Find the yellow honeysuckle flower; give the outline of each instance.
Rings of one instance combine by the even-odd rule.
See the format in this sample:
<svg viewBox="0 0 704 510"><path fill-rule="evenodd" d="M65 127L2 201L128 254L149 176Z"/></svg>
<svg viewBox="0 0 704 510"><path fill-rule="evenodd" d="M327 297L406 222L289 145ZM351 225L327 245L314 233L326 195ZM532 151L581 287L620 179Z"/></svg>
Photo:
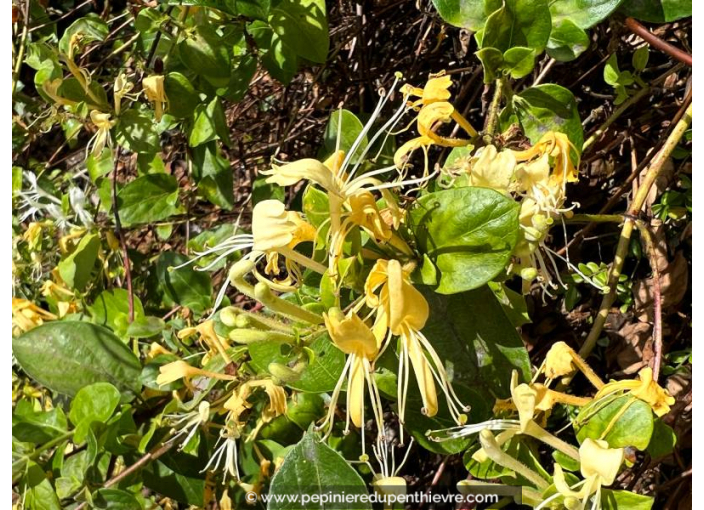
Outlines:
<svg viewBox="0 0 704 510"><path fill-rule="evenodd" d="M253 240L251 256L258 258L258 254L264 254L267 260L266 273L270 275L279 275L278 255L286 257L285 263L288 274L288 280L273 282L277 291L290 291L300 279L301 275L299 264L321 273L325 272L325 266L305 256L294 250L297 245L303 242L315 242L317 234L316 229L308 223L295 211L287 211L284 204L277 200L265 200L258 203L253 210L252 231ZM263 277L258 280L268 282ZM255 269L254 274L259 277Z"/></svg>
<svg viewBox="0 0 704 510"><path fill-rule="evenodd" d="M579 369L587 378L597 390L601 389L604 385L604 383L585 361L570 347L564 342L557 342L551 346L546 356L541 369L549 381L572 374L575 369Z"/></svg>
<svg viewBox="0 0 704 510"><path fill-rule="evenodd" d="M615 449L609 448L608 443L604 441L587 438L580 447L579 452L580 470L585 480L570 487L565 478L564 473L560 465L555 463L553 481L558 493L544 501L543 505L560 496L565 497L565 506L569 508L584 508L593 493L595 502L593 508L599 508L601 499L601 487L612 485L625 458L624 449L620 448ZM581 485L581 490L574 490Z"/></svg>
<svg viewBox="0 0 704 510"><path fill-rule="evenodd" d="M374 378L373 362L379 353L382 337L377 337L369 327L354 312L346 315L338 308L332 308L323 316L328 333L334 345L344 353L348 355L347 360L332 395L326 418L319 428L326 429L325 438L331 433L337 403L343 384L347 381L347 418L345 430L349 430L350 421L361 430L363 439L362 443L364 452L364 407L365 381L370 394L373 413L380 434L383 430L383 418L380 394Z"/></svg>
<svg viewBox="0 0 704 510"><path fill-rule="evenodd" d="M160 355L169 354L173 354L172 352L165 348L160 344L156 342L151 342L149 350L147 353L146 358L149 362L154 359Z"/></svg>
<svg viewBox="0 0 704 510"><path fill-rule="evenodd" d="M595 440L586 438L579 449L580 457L580 471L585 478L596 476L601 484L607 486L612 485L623 462L625 457L625 453L623 448L609 448L608 442L601 440Z"/></svg>
<svg viewBox="0 0 704 510"><path fill-rule="evenodd" d="M670 411L670 406L675 403L675 399L653 379L653 373L651 367L646 367L641 369L638 375L639 379L616 381L609 382L598 391L594 398L595 401L617 392L624 391L630 392L634 396L650 405L656 415L660 417L666 414Z"/></svg>
<svg viewBox="0 0 704 510"><path fill-rule="evenodd" d="M226 487L219 501L219 506L220 510L231 510L233 509L232 502L231 498L230 498Z"/></svg>
<svg viewBox="0 0 704 510"><path fill-rule="evenodd" d="M42 285L41 290L41 294L46 297L51 297L58 300L73 299L75 296L74 292L65 287L64 285L58 284L50 280L46 280Z"/></svg>
<svg viewBox="0 0 704 510"><path fill-rule="evenodd" d="M111 117L109 113L103 113L97 110L92 110L90 114L91 120L98 130L88 142L86 148L86 154L91 153L95 158L101 155L105 147L112 147L112 140L110 131L116 122L109 117Z"/></svg>
<svg viewBox="0 0 704 510"><path fill-rule="evenodd" d="M225 350L230 347L228 339L218 335L215 331L215 322L212 320L206 320L197 326L182 329L177 335L179 339L184 339L194 334L198 334L200 341L206 344L210 351L207 357L209 359L213 353L219 354L227 365L232 362L230 357Z"/></svg>
<svg viewBox="0 0 704 510"><path fill-rule="evenodd" d="M429 305L423 296L410 282L409 276L397 260L382 260L376 262L365 283L366 305L377 310L375 330L388 331L387 346L392 335L399 336L398 413L402 424L404 419L410 366L413 369L423 402L422 412L428 416L434 416L438 410L438 402L435 381L437 381L446 397L450 413L458 424L463 424L467 417L460 412L468 410L460 401L451 385L443 363L430 343L421 332L429 316Z"/></svg>
<svg viewBox="0 0 704 510"><path fill-rule="evenodd" d="M223 406L223 407L229 411L229 419L240 424L239 419L242 413L251 408L252 404L247 401L255 389L259 388L263 389L269 398L269 403L262 413L262 418L264 423L268 422L275 417L285 414L287 409L287 400L284 388L276 384L271 379L264 379L260 380L251 380L240 384Z"/></svg>
<svg viewBox="0 0 704 510"><path fill-rule="evenodd" d="M253 211L252 228L253 241L252 250L263 252L275 251L287 247L292 248L302 242L315 240L316 230L313 226L303 220L296 211L287 211L284 204L277 200L272 199L258 202Z"/></svg>
<svg viewBox="0 0 704 510"><path fill-rule="evenodd" d="M516 161L512 151L508 150L497 152L496 148L492 145L487 145L476 152L475 156L470 159L470 170L469 181L471 186L491 188L501 193L506 194L509 190L514 174L516 166Z"/></svg>
<svg viewBox="0 0 704 510"><path fill-rule="evenodd" d="M43 222L31 222L22 236L23 240L27 242L30 250L36 250L41 244L43 238L42 233L44 225L45 226Z"/></svg>
<svg viewBox="0 0 704 510"><path fill-rule="evenodd" d="M237 233L215 246L196 253L192 259L174 268L177 269L189 265L206 256L218 255L213 261L199 270L208 270L230 255L247 249L252 250L231 267L226 284L219 291L212 311L217 310L223 299L229 284L233 284L243 293L254 299L254 288L244 281L244 275L251 273L260 281L281 292L293 290L301 275L299 264L323 275L327 268L322 264L300 253L294 249L301 242L316 240L316 229L295 212L287 211L284 204L277 200L264 200L256 204L253 209L252 226L252 234L241 234ZM257 272L255 264L265 256L267 261L266 274L275 275L279 273L278 256L284 256L288 277L286 281L270 281Z"/></svg>
<svg viewBox="0 0 704 510"><path fill-rule="evenodd" d="M524 151L514 151L517 161L526 161L534 159L537 156L549 155L554 161L551 179L555 184L563 185L564 182L574 182L578 181L579 174L578 167L573 164L571 157L573 154L578 155L578 151L570 141L565 133L549 131L532 147Z"/></svg>
<svg viewBox="0 0 704 510"><path fill-rule="evenodd" d="M42 84L42 88L47 95L58 105L67 106L74 106L78 104L77 102L68 99L60 95L58 91L63 82L63 78L57 78L53 80L47 80Z"/></svg>
<svg viewBox="0 0 704 510"><path fill-rule="evenodd" d="M451 77L441 72L436 75L432 75L423 88L414 87L409 84L405 84L400 88L400 92L406 95L420 98L410 104L414 107L418 107L430 104L434 102L450 100L451 94L448 89L452 86L452 81Z"/></svg>
<svg viewBox="0 0 704 510"><path fill-rule="evenodd" d="M589 400L553 391L542 385L518 383L518 372L513 370L511 380L510 387L512 402L519 414L519 429L520 433L529 435L544 442L552 447L573 458L578 460L578 453L574 447L551 434L534 421L536 411L548 411L558 402L581 406L586 405Z"/></svg>
<svg viewBox="0 0 704 510"><path fill-rule="evenodd" d="M44 297L48 297L56 301L56 306L58 310L58 317L62 318L69 313L73 313L79 311L79 305L75 298L75 294L63 285L47 279L41 287L41 293Z"/></svg>
<svg viewBox="0 0 704 510"><path fill-rule="evenodd" d="M292 185L304 179L316 184L328 191L328 195L330 215L328 271L332 278L337 278L337 265L342 256L343 246L346 238L354 226L362 227L378 243L384 243L393 240L392 245L409 254L410 250L399 237L394 235L389 225L385 222L379 209L372 191L376 190L381 191L389 204L388 214L394 218L398 215L393 210L395 203L390 194L383 194L385 188L399 186L416 181L409 181L386 184L377 179L375 175L388 171L394 167L373 171L355 178L346 174L344 170L347 159L343 151L337 151L322 163L313 159L300 160L263 173L270 176L266 181L284 186Z"/></svg>
<svg viewBox="0 0 704 510"><path fill-rule="evenodd" d="M135 99L138 94L130 95L135 85L128 80L125 73L120 73L115 80L113 88L114 98L114 104L115 114L119 115L121 111L121 103L123 98L127 97Z"/></svg>
<svg viewBox="0 0 704 510"><path fill-rule="evenodd" d="M164 111L168 106L169 101L164 88L164 81L165 77L162 75L153 75L143 79L142 84L143 90L147 99L154 104L155 112L155 121L160 122Z"/></svg>
<svg viewBox="0 0 704 510"><path fill-rule="evenodd" d="M199 376L225 380L234 380L237 378L230 375L211 372L191 366L186 362L182 360L179 360L163 365L159 369L159 374L156 379L156 383L161 386L174 382L183 378L187 380Z"/></svg>
<svg viewBox="0 0 704 510"><path fill-rule="evenodd" d="M25 299L12 297L12 313L13 333L26 332L36 327L41 325L46 321L57 320L57 316L39 307L30 301Z"/></svg>
<svg viewBox="0 0 704 510"><path fill-rule="evenodd" d="M544 365L544 370L545 374L548 379L556 379L556 378L571 374L575 369L573 362L573 350L564 342L555 342L546 355Z"/></svg>
<svg viewBox="0 0 704 510"><path fill-rule="evenodd" d="M408 155L415 150L419 148L423 149L425 160L425 175L428 171L428 156L427 149L432 145L437 145L445 147L462 147L470 144L469 140L447 137L436 134L432 129L439 123L445 124L455 120L471 136L478 134L455 109L450 103L443 101L429 103L421 109L417 117L417 128L420 136L410 140L400 147L394 154L394 163L397 168L401 169L405 168Z"/></svg>

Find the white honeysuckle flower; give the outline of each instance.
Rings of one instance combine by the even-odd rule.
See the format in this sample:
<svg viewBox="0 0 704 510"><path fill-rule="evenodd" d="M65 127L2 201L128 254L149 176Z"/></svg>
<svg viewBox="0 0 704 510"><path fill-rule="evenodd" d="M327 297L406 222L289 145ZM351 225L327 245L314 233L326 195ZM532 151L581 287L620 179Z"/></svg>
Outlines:
<svg viewBox="0 0 704 510"><path fill-rule="evenodd" d="M74 186L69 189L69 202L79 221L86 227L90 228L93 224L92 215L85 209L86 199L85 193L79 188Z"/></svg>
<svg viewBox="0 0 704 510"><path fill-rule="evenodd" d="M198 409L181 415L176 414L166 415L166 418L174 419L173 426L180 427L180 431L169 441L179 441L180 444L179 449L183 449L195 435L201 426L207 424L210 416L210 404L206 401L201 401L198 407Z"/></svg>
<svg viewBox="0 0 704 510"><path fill-rule="evenodd" d="M227 478L228 474L238 481L240 480L238 465L238 445L237 441L240 436L239 431L226 429L221 432L217 447L205 467L201 472L205 472L209 470L215 471L222 470L225 476L223 484Z"/></svg>

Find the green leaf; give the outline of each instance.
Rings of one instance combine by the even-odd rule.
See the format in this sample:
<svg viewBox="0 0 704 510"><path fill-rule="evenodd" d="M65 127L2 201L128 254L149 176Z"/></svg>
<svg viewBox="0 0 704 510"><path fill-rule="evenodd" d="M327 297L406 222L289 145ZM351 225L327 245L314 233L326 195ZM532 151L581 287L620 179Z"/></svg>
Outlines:
<svg viewBox="0 0 704 510"><path fill-rule="evenodd" d="M13 412L12 419L12 434L18 441L29 442L36 444L41 444L65 434L68 429L68 425L66 417L61 408L55 408L48 411L35 411L31 403L27 400L19 400Z"/></svg>
<svg viewBox="0 0 704 510"><path fill-rule="evenodd" d="M553 20L553 26L547 46L546 50L548 55L558 61L567 62L574 60L589 47L590 41L589 37L586 32L569 19L564 19L557 21Z"/></svg>
<svg viewBox="0 0 704 510"><path fill-rule="evenodd" d="M242 16L255 19L266 19L270 6L270 0L166 0L161 3L169 5L186 5L207 7L217 9L234 16Z"/></svg>
<svg viewBox="0 0 704 510"><path fill-rule="evenodd" d="M172 252L165 252L160 255L156 265L156 272L160 287L164 293L167 303L174 303L188 308L197 314L201 314L212 305L212 285L210 276L203 272L195 271L190 264L179 269L171 269L188 261L188 257Z"/></svg>
<svg viewBox="0 0 704 510"><path fill-rule="evenodd" d="M118 143L129 151L140 153L153 153L160 149L159 135L156 130L152 117L153 113L147 109L139 110L135 108L131 108L122 113L115 128L116 138Z"/></svg>
<svg viewBox="0 0 704 510"><path fill-rule="evenodd" d="M260 58L269 73L276 79L285 84L288 84L295 74L298 66L298 58L295 51L283 41L281 37L273 31L272 27L265 23L260 21L256 21L251 23L247 26L247 30L254 40L259 50Z"/></svg>
<svg viewBox="0 0 704 510"><path fill-rule="evenodd" d="M92 321L96 324L110 328L116 334L121 337L127 337L126 325L128 321L129 309L129 294L127 290L118 288L116 289L103 291L88 308L88 310L92 317ZM138 296L133 296L134 313L135 319L145 316L143 306Z"/></svg>
<svg viewBox="0 0 704 510"><path fill-rule="evenodd" d="M421 197L412 211L410 226L415 235L420 251L428 255L440 272L440 282L436 291L443 294L452 294L480 287L504 270L519 236L518 218L519 207L516 202L493 190L486 188L467 187L434 192Z"/></svg>
<svg viewBox="0 0 704 510"><path fill-rule="evenodd" d="M169 72L164 79L164 90L169 100L168 109L168 113L176 118L182 119L190 117L195 109L201 102L199 95L187 77L178 72Z"/></svg>
<svg viewBox="0 0 704 510"><path fill-rule="evenodd" d="M275 33L279 35L284 43L291 48L299 56L315 63L325 63L329 48L329 38L325 4L324 0L280 0L271 10L268 21Z"/></svg>
<svg viewBox="0 0 704 510"><path fill-rule="evenodd" d="M317 434L307 432L295 447L291 449L285 457L283 463L272 479L269 491L270 496L283 495L296 495L300 502L305 495L309 498L338 493L338 488L344 488L345 494L368 494L365 482L353 467L348 464L340 455L321 441ZM267 510L301 509L300 503L291 503L286 500L279 502L271 498ZM353 503L337 502L333 505L336 510L352 509L359 510L372 508L368 501L364 503L358 501ZM315 508L323 508L322 505L315 504Z"/></svg>
<svg viewBox="0 0 704 510"><path fill-rule="evenodd" d="M557 24L565 20L569 20L581 29L588 29L605 19L619 6L623 0L558 0L551 2L550 9L553 23Z"/></svg>
<svg viewBox="0 0 704 510"><path fill-rule="evenodd" d="M126 335L131 338L136 338L140 339L145 338L150 338L155 336L162 332L165 328L165 322L160 318L152 316L142 316L140 317L135 317L135 320L129 324L126 330Z"/></svg>
<svg viewBox="0 0 704 510"><path fill-rule="evenodd" d="M535 53L531 48L523 47L512 47L505 52L503 56L504 62L504 70L509 73L512 78L519 79L530 74L534 67Z"/></svg>
<svg viewBox="0 0 704 510"><path fill-rule="evenodd" d="M229 82L231 70L231 51L222 36L218 34L215 25L204 24L196 27L195 33L181 41L177 46L180 59L186 67L206 80L215 87L225 87Z"/></svg>
<svg viewBox="0 0 704 510"><path fill-rule="evenodd" d="M644 70L647 65L649 58L649 47L646 45L639 48L633 53L632 60L632 64L635 70L639 72Z"/></svg>
<svg viewBox="0 0 704 510"><path fill-rule="evenodd" d="M560 464L563 468L569 471L575 472L579 471L580 467L580 463L576 460L569 456L558 450L553 450L552 455L556 462Z"/></svg>
<svg viewBox="0 0 704 510"><path fill-rule="evenodd" d="M619 84L619 78L621 73L618 64L617 56L614 52L609 58L606 63L603 74L605 82L611 86L615 86Z"/></svg>
<svg viewBox="0 0 704 510"><path fill-rule="evenodd" d="M85 439L88 429L93 421L97 422L104 423L110 418L120 402L121 395L117 388L111 384L106 382L97 382L79 390L71 403L69 417L76 429L74 435L73 440L77 443L82 443Z"/></svg>
<svg viewBox="0 0 704 510"><path fill-rule="evenodd" d="M193 158L193 175L198 185L198 192L212 203L226 210L231 210L234 206L233 175L229 160L223 157L217 143L214 141L195 147L192 152Z"/></svg>
<svg viewBox="0 0 704 510"><path fill-rule="evenodd" d="M223 97L232 102L239 102L246 94L249 89L249 85L256 72L258 65L258 59L252 55L245 55L235 70L231 74L230 81L226 90L223 94Z"/></svg>
<svg viewBox="0 0 704 510"><path fill-rule="evenodd" d="M137 166L139 176L155 173L166 173L164 162L158 153L140 153L137 157Z"/></svg>
<svg viewBox="0 0 704 510"><path fill-rule="evenodd" d="M430 306L431 315L422 332L433 346L449 372L454 374L454 380L458 383L504 399L510 395L510 385L511 373L515 369L524 380L530 380L530 364L527 352L520 337L501 305L487 285L483 287L459 294L444 296L425 290L424 294ZM470 422L481 421L475 420L470 412Z"/></svg>
<svg viewBox="0 0 704 510"><path fill-rule="evenodd" d="M454 26L462 28L466 28L475 32L482 28L486 20L487 16L493 12L501 6L501 0L433 0L433 4L444 21Z"/></svg>
<svg viewBox="0 0 704 510"><path fill-rule="evenodd" d="M43 469L38 465L33 462L29 464L24 481L26 491L23 492L24 497L23 506L30 510L61 510L62 506L54 490Z"/></svg>
<svg viewBox="0 0 704 510"><path fill-rule="evenodd" d="M669 22L692 16L692 0L625 0L621 6L620 11L623 14L643 21L655 23L662 23Z"/></svg>
<svg viewBox="0 0 704 510"><path fill-rule="evenodd" d="M13 195L22 189L22 181L23 177L22 173L23 171L21 167L13 166L12 169L12 189Z"/></svg>
<svg viewBox="0 0 704 510"><path fill-rule="evenodd" d="M59 273L64 282L71 288L76 290L83 291L89 282L98 254L100 247L100 240L98 234L90 234L84 236L71 254L59 262L58 267Z"/></svg>
<svg viewBox="0 0 704 510"><path fill-rule="evenodd" d="M319 395L310 393L294 393L292 400L287 407L286 416L294 423L304 431L307 430L311 423L314 423L325 414L325 406L323 398Z"/></svg>
<svg viewBox="0 0 704 510"><path fill-rule="evenodd" d="M513 101L514 109L523 130L532 143L536 143L548 131L560 132L565 133L580 154L584 139L583 132L576 101L572 93L566 88L553 84L544 84L529 88L514 96Z"/></svg>
<svg viewBox="0 0 704 510"><path fill-rule="evenodd" d="M197 508L204 508L205 504L205 480L196 476L181 474L159 459L148 464L141 472L145 486L158 493L185 504L194 506Z"/></svg>
<svg viewBox="0 0 704 510"><path fill-rule="evenodd" d="M551 29L551 18L547 0L505 0L504 4L489 16L484 26L481 42L481 48L494 47L503 52L512 47L522 46L535 50L536 54L542 52L548 40Z"/></svg>
<svg viewBox="0 0 704 510"><path fill-rule="evenodd" d="M142 506L134 495L124 490L105 488L100 488L92 495L93 503L93 508L99 509L122 510L142 510Z"/></svg>
<svg viewBox="0 0 704 510"><path fill-rule="evenodd" d="M31 377L41 384L57 392L73 396L82 388L96 382L109 382L119 389L125 396L128 392L138 393L141 387L138 380L141 369L139 361L125 344L107 329L90 323L71 321L54 321L35 328L13 340L13 352L22 369Z"/></svg>
<svg viewBox="0 0 704 510"><path fill-rule="evenodd" d="M601 506L602 510L650 510L654 502L653 497L638 494L628 491L623 490L601 489Z"/></svg>
<svg viewBox="0 0 704 510"><path fill-rule="evenodd" d="M314 352L314 359L303 371L300 378L294 382L287 383L287 386L300 391L315 393L329 392L333 390L345 365L345 355L334 345L326 334L319 337L308 346ZM249 353L252 359L251 365L259 373L268 373L268 367L270 363L287 364L296 358L290 347L279 342L263 341L249 344Z"/></svg>
<svg viewBox="0 0 704 510"><path fill-rule="evenodd" d="M58 47L63 54L69 54L69 45L72 37L77 34L81 34L80 39L80 44L85 45L88 43L96 41L104 41L109 32L109 28L103 19L97 14L93 13L89 14L73 22L64 32L59 42Z"/></svg>
<svg viewBox="0 0 704 510"><path fill-rule="evenodd" d="M492 47L483 48L475 53L481 62L483 69L484 83L487 84L491 83L496 80L497 77L500 70L504 64L504 58L501 51Z"/></svg>
<svg viewBox="0 0 704 510"><path fill-rule="evenodd" d="M344 109L338 109L332 113L328 122L324 135L324 142L325 150L331 154L338 148L338 133L339 135L339 149L344 151L347 156L355 141L361 133L364 127L361 121L351 111ZM352 164L357 162L368 145L368 141L366 136L364 136L351 158Z"/></svg>
<svg viewBox="0 0 704 510"><path fill-rule="evenodd" d="M629 394L617 398L603 406L597 401L582 408L574 423L577 437L581 444L586 438L606 440L611 448L618 448L631 446L644 451L650 442L654 426L653 413L651 407L643 401Z"/></svg>
<svg viewBox="0 0 704 510"><path fill-rule="evenodd" d="M225 115L220 99L215 96L209 104L201 104L195 109L193 126L189 135L189 146L194 147L212 141L219 139L228 147L230 144L230 136Z"/></svg>
<svg viewBox="0 0 704 510"><path fill-rule="evenodd" d="M531 322L528 312L527 305L525 297L521 294L512 290L500 282L489 282L488 285L500 303L504 311L509 318L514 327L518 327Z"/></svg>
<svg viewBox="0 0 704 510"><path fill-rule="evenodd" d="M107 147L103 150L102 154L97 157L95 157L91 152L86 160L86 167L93 183L97 183L98 179L108 174L113 170L114 164L114 159L111 150Z"/></svg>
<svg viewBox="0 0 704 510"><path fill-rule="evenodd" d="M117 197L121 223L126 226L142 223L148 223L166 219L175 214L181 213L182 209L178 202L178 183L175 177L167 174L148 174L132 181L119 191Z"/></svg>
<svg viewBox="0 0 704 510"><path fill-rule="evenodd" d="M324 222L329 219L329 202L326 193L312 186L307 186L303 194L302 203L303 201L302 209L306 216L306 218L314 227L318 228Z"/></svg>
<svg viewBox="0 0 704 510"><path fill-rule="evenodd" d="M650 455L652 459L658 459L663 456L668 455L672 452L677 442L677 436L673 429L668 425L664 423L661 419L656 419L654 422L654 427L650 442L647 447L647 451Z"/></svg>

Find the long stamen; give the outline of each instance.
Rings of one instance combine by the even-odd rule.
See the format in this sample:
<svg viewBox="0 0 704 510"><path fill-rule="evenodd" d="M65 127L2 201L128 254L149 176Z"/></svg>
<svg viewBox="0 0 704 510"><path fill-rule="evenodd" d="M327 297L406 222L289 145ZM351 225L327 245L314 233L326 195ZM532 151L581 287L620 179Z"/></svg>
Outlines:
<svg viewBox="0 0 704 510"><path fill-rule="evenodd" d="M375 109L347 154L341 166L342 169L346 169L352 157L357 150L363 139L364 139L378 117L381 111L385 105L398 82L398 78L396 77L390 89L389 94L386 94L382 89L380 92L382 99L377 104ZM347 179L352 179L349 175Z"/></svg>
<svg viewBox="0 0 704 510"><path fill-rule="evenodd" d="M318 430L323 430L327 429L322 439L325 440L332 433L332 428L333 420L342 386L345 382L347 373L350 369L352 362L352 357L348 355L348 358L332 394L329 405L328 412L324 421L318 428Z"/></svg>
<svg viewBox="0 0 704 510"><path fill-rule="evenodd" d="M387 183L366 188L369 191L377 191L383 189L396 188L405 187L403 186L422 184L430 180L439 174L439 169L436 169L433 173L426 176L397 182Z"/></svg>

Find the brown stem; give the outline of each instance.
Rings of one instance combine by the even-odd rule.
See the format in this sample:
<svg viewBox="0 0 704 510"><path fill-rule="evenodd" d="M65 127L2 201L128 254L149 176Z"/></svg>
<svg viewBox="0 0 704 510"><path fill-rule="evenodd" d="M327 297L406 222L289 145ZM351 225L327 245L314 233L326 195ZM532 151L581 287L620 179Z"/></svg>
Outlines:
<svg viewBox="0 0 704 510"><path fill-rule="evenodd" d="M30 0L26 0L24 7L23 18L23 24L24 24L20 40L20 45L15 66L13 70L12 95L15 93L20 72L26 49L28 32L29 28Z"/></svg>
<svg viewBox="0 0 704 510"><path fill-rule="evenodd" d="M635 34L640 37L653 47L692 67L692 56L684 51L664 41L649 31L648 29L633 18L628 17L625 21L626 26Z"/></svg>
<svg viewBox="0 0 704 510"><path fill-rule="evenodd" d="M641 238L646 249L652 271L653 285L653 341L655 354L652 362L653 378L656 382L658 379L661 365L662 355L662 314L660 274L657 261L657 255L654 241L651 232L645 222L637 220L636 225L641 235Z"/></svg>
<svg viewBox="0 0 704 510"><path fill-rule="evenodd" d="M677 123L660 150L654 158L626 214L614 261L611 267L608 281L609 293L604 296L592 328L579 353L585 359L587 358L595 346L600 335L611 307L616 297L616 289L618 281L628 249L631 235L635 222L635 218L639 215L651 188L671 154L690 125L692 118L692 108L691 103L683 118Z"/></svg>
<svg viewBox="0 0 704 510"><path fill-rule="evenodd" d="M122 148L118 146L116 151L114 165L112 187L113 208L115 223L115 228L118 239L120 243L125 269L125 276L128 293L128 299L129 321L131 324L134 320L134 298L131 274L131 265L128 254L127 247L122 229L119 215L117 195L117 172Z"/></svg>

